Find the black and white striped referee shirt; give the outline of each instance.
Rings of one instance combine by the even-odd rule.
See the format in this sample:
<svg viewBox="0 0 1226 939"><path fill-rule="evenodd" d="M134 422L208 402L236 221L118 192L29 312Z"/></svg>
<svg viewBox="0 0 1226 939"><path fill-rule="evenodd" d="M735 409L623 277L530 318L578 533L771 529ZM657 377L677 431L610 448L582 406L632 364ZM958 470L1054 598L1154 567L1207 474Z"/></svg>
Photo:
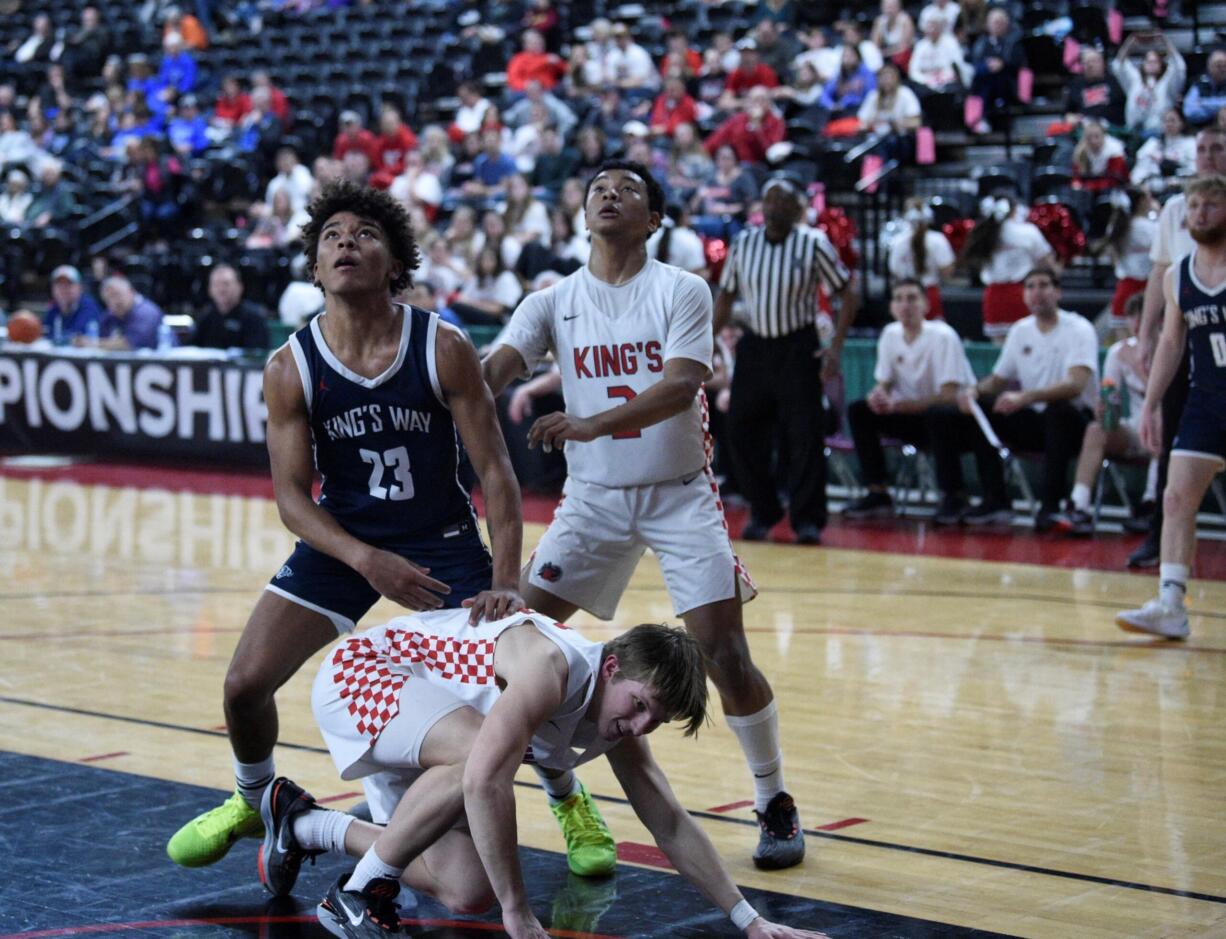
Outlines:
<svg viewBox="0 0 1226 939"><path fill-rule="evenodd" d="M820 281L832 295L843 289L851 276L826 235L817 229L797 224L782 243L773 244L767 240L764 227L744 229L733 241L721 275L720 288L727 292L738 292L743 302L742 322L756 335L773 338L788 335L812 324L817 316L817 287Z"/></svg>

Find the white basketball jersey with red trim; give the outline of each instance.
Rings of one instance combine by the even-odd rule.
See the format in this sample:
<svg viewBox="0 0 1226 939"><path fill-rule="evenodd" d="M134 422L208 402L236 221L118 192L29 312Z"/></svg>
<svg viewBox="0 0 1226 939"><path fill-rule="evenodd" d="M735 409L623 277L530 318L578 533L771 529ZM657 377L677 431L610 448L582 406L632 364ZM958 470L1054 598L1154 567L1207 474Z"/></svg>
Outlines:
<svg viewBox="0 0 1226 939"><path fill-rule="evenodd" d="M345 703L357 735L343 737L323 734L340 766L358 762L402 707L412 707L412 682L423 681L443 687L479 713L487 715L500 695L494 669L496 640L506 629L529 621L564 652L568 665L567 695L558 710L533 736L529 758L559 770L596 757L614 743L600 740L588 724L589 739L581 732L602 657L603 644L591 641L558 622L535 612L517 613L502 619L470 625L467 608L411 614L347 637L329 653L326 665L339 698Z"/></svg>
<svg viewBox="0 0 1226 939"><path fill-rule="evenodd" d="M585 267L545 290L533 293L520 305L500 341L518 350L530 369L551 351L561 370L567 413L585 418L628 402L660 381L667 359L686 358L700 362L710 371L713 344L711 291L706 282L691 273L650 259L641 271L627 283L615 286L599 280ZM671 480L701 471L706 464L705 433L700 393L685 411L650 427L584 442L565 443L569 475L582 481L608 487L640 486Z"/></svg>

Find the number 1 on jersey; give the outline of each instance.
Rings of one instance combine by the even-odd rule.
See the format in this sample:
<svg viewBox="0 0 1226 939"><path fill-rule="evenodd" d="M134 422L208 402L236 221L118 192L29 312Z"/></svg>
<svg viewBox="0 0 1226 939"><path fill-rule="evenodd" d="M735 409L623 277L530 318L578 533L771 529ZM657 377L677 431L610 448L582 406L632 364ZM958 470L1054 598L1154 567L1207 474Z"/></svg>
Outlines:
<svg viewBox="0 0 1226 939"><path fill-rule="evenodd" d="M372 497L384 500L405 501L414 498L414 487L407 448L402 446L381 453L366 449L360 449L359 453L362 460L372 465L369 481L369 492ZM393 470L394 484L390 486L383 486L384 473L387 468Z"/></svg>
<svg viewBox="0 0 1226 939"><path fill-rule="evenodd" d="M623 399L628 402L636 397L636 392L628 386L622 385L610 386L607 390L607 394L610 399ZM641 432L638 430L617 432L611 435L611 439L629 439L642 437Z"/></svg>

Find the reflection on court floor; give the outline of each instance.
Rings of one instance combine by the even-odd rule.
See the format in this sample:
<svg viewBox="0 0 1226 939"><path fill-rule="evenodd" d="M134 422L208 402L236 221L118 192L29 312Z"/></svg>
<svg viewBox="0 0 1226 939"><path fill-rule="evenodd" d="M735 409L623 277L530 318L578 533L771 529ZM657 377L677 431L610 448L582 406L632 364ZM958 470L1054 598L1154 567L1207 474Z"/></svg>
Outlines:
<svg viewBox="0 0 1226 939"><path fill-rule="evenodd" d="M314 920L314 905L350 861L327 857L304 870L292 897L272 901L255 878L256 841L241 841L222 862L208 869L184 870L168 862L163 852L164 834L180 821L214 805L224 793L91 767L0 753L0 777L5 795L4 828L9 847L0 858L0 936L135 935L154 937L322 937L328 935ZM740 933L692 888L673 875L622 865L612 877L588 881L568 873L563 855L528 849L522 855L533 908L555 935L614 939L646 937L734 937ZM765 916L841 936L914 937L985 937L996 935L762 891L747 891L748 897ZM497 917L467 923L425 898L403 914L411 935L458 939L498 935Z"/></svg>

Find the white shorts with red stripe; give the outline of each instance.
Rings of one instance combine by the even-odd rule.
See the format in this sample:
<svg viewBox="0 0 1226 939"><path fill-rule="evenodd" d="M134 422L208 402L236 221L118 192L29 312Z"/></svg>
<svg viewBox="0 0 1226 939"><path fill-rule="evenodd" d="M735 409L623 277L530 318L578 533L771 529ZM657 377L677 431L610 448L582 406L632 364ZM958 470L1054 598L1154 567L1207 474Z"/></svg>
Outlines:
<svg viewBox="0 0 1226 939"><path fill-rule="evenodd" d="M568 478L553 520L530 560L529 583L604 620L611 619L644 551L649 548L657 557L677 617L701 606L739 596L744 603L756 597L757 589L732 547L717 486L709 468L676 480L638 487L610 488Z"/></svg>

